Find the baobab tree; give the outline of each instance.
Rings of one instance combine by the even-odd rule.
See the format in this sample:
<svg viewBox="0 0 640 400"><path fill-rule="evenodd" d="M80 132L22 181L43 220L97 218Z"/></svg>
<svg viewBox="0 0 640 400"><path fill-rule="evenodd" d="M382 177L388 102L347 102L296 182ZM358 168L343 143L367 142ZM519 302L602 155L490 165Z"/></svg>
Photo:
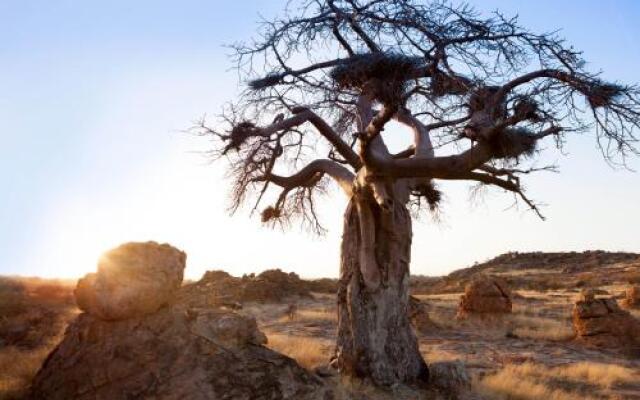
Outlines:
<svg viewBox="0 0 640 400"><path fill-rule="evenodd" d="M463 180L509 192L542 218L538 205L525 192L521 177L550 167L533 168L544 140L549 148L561 149L566 135L593 132L606 160L623 165L628 156L637 155L635 134L640 124L640 98L637 86L605 81L599 73L587 71L582 56L554 33L536 34L520 26L517 20L498 13L487 15L443 1L385 0L307 0L289 5L282 18L264 22L255 40L234 45L234 62L246 90L224 110L221 122L212 126L203 121L200 131L215 138L214 156L227 159L233 183L231 211L236 211L240 205L250 201L253 212L260 209L263 223L286 226L296 218L314 231L323 231L315 206L331 181L348 197L342 237L338 299L338 334L333 363L344 375L369 379L380 386L428 379L428 369L421 355L407 316L410 255L412 236L412 210L436 210L440 201L439 180ZM402 151L391 153L388 145L397 130L385 129L391 121L412 132L413 142Z"/></svg>

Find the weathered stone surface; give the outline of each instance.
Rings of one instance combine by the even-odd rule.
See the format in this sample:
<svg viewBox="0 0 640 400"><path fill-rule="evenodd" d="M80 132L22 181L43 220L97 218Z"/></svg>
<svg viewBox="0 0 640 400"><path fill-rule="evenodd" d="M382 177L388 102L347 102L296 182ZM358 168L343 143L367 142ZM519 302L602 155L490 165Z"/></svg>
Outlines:
<svg viewBox="0 0 640 400"><path fill-rule="evenodd" d="M92 273L79 280L74 294L79 308L88 313L105 320L118 320L152 313L173 300L182 282L186 258L185 253L167 244L160 244L153 242L145 243L126 243L106 253L100 258L97 273Z"/></svg>
<svg viewBox="0 0 640 400"><path fill-rule="evenodd" d="M627 288L625 292L625 298L623 302L626 307L631 308L640 308L640 286L632 286Z"/></svg>
<svg viewBox="0 0 640 400"><path fill-rule="evenodd" d="M328 392L318 377L302 368L293 360L263 346L268 340L258 329L255 319L238 314L216 304L206 304L200 296L208 287L193 291L193 285L180 288L186 255L171 246L151 242L126 244L109 252L101 259L97 273L88 275L79 282L76 291L77 302L84 311L69 325L62 341L48 357L34 379L30 396L34 399L107 399L111 400L147 398L160 399L324 399ZM205 276L208 280L232 279L227 273L210 273Z"/></svg>
<svg viewBox="0 0 640 400"><path fill-rule="evenodd" d="M458 318L464 318L470 315L477 314L499 314L510 313L512 309L511 293L505 282L497 278L492 278L485 276L478 276L465 287L465 293L461 296L458 308Z"/></svg>
<svg viewBox="0 0 640 400"><path fill-rule="evenodd" d="M449 398L461 398L463 393L467 391L471 388L471 379L464 364L460 361L448 361L442 362L430 363L429 366L431 381L430 383L438 389L442 390L450 396Z"/></svg>
<svg viewBox="0 0 640 400"><path fill-rule="evenodd" d="M177 305L166 307L153 314L116 321L105 321L86 313L81 314L69 327L61 343L46 360L33 382L31 398L55 400L78 399L99 399L112 400L140 398L167 399L323 399L325 389L314 375L301 368L296 362L263 346L267 338L257 329L255 320L221 309L194 309Z"/></svg>
<svg viewBox="0 0 640 400"><path fill-rule="evenodd" d="M636 319L628 312L620 308L615 299L608 298L598 299L588 295L582 295L575 303L572 315L573 325L577 339L589 345L601 348L621 350L635 354L640 354L640 321Z"/></svg>
<svg viewBox="0 0 640 400"><path fill-rule="evenodd" d="M423 334L427 334L434 331L437 327L435 323L430 319L426 304L422 302L417 298L413 296L410 296L409 303L409 317L412 325L416 331Z"/></svg>

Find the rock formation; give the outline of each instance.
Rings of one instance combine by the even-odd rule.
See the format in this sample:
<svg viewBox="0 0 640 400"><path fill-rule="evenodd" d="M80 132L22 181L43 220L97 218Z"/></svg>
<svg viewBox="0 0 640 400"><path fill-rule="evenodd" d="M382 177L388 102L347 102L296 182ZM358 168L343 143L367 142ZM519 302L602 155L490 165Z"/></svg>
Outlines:
<svg viewBox="0 0 640 400"><path fill-rule="evenodd" d="M223 271L207 271L198 282L186 285L181 295L186 301L190 301L192 305L222 305L241 304L247 302L258 302L262 303L275 302L280 302L292 297L309 297L310 293L305 282L295 273L286 273L278 269L265 271L258 275L245 275L241 278L234 277Z"/></svg>
<svg viewBox="0 0 640 400"><path fill-rule="evenodd" d="M458 308L457 318L464 318L470 315L478 314L478 315L511 313L512 309L511 293L504 281L498 278L492 278L485 276L478 276L465 286L465 293L461 296Z"/></svg>
<svg viewBox="0 0 640 400"><path fill-rule="evenodd" d="M69 327L62 342L47 359L33 381L32 399L114 399L146 398L165 399L310 399L321 398L322 389L316 378L291 359L262 346L267 338L257 329L255 320L227 311L185 308L174 306L162 309L154 314L117 321L104 321L86 313L80 315Z"/></svg>
<svg viewBox="0 0 640 400"><path fill-rule="evenodd" d="M437 328L436 324L430 319L426 305L417 298L413 296L410 296L409 303L409 317L412 325L417 332L424 334L432 332Z"/></svg>
<svg viewBox="0 0 640 400"><path fill-rule="evenodd" d="M580 296L574 306L572 315L573 325L578 340L589 345L601 348L622 350L629 353L640 354L640 321L636 319L628 312L621 309L614 298L595 298L593 291L585 291Z"/></svg>
<svg viewBox="0 0 640 400"><path fill-rule="evenodd" d="M182 282L186 258L186 254L168 244L148 243L127 243L105 253L99 260L97 273L88 274L78 282L75 292L76 302L81 310L105 320L117 320L152 313L172 301Z"/></svg>
<svg viewBox="0 0 640 400"><path fill-rule="evenodd" d="M631 308L640 308L640 286L632 286L627 288L625 292L625 298L623 302L626 307Z"/></svg>
<svg viewBox="0 0 640 400"><path fill-rule="evenodd" d="M69 326L62 341L47 358L34 379L30 396L34 399L106 399L113 400L139 398L168 399L325 399L328 391L316 376L299 366L294 360L264 347L267 338L258 330L255 319L237 314L223 307L198 307L192 305L186 292L175 293L181 282L185 255L171 246L149 243L124 245L108 253L101 261L98 273L78 284L76 295L85 313L80 314ZM142 304L134 304L137 298Z"/></svg>

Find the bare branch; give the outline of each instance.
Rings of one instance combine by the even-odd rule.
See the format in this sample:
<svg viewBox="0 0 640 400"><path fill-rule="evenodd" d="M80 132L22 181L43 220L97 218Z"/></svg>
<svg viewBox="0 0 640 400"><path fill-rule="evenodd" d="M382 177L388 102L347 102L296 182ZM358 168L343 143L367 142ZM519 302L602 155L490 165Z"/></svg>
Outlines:
<svg viewBox="0 0 640 400"><path fill-rule="evenodd" d="M270 173L254 178L254 181L267 181L275 184L285 189L290 190L296 187L306 187L315 185L324 174L330 175L343 190L347 196L351 196L353 183L355 175L341 165L331 160L315 160L309 164L298 172L293 175L285 177Z"/></svg>

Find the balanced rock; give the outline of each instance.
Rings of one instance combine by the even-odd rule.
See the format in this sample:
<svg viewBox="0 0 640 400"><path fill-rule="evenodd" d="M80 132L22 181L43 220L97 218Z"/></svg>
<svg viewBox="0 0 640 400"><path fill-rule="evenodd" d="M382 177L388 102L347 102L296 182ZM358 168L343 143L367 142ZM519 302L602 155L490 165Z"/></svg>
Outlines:
<svg viewBox="0 0 640 400"><path fill-rule="evenodd" d="M636 319L627 311L621 309L614 298L597 298L588 292L582 294L575 303L572 314L573 326L577 339L589 345L601 348L625 350L634 354L640 350L640 321Z"/></svg>
<svg viewBox="0 0 640 400"><path fill-rule="evenodd" d="M130 399L236 399L240 400L259 399L324 399L325 388L317 378L294 361L263 346L267 339L257 328L255 319L220 309L196 309L177 304L151 314L114 321L106 321L87 313L81 314L68 328L62 341L48 357L33 381L31 398L55 400L78 399L107 399L111 400Z"/></svg>
<svg viewBox="0 0 640 400"><path fill-rule="evenodd" d="M172 302L182 282L186 259L185 253L167 244L160 244L153 242L144 243L127 243L105 253L99 260L97 273L91 273L79 280L74 293L79 309L104 320L119 320L143 315L155 312L161 307Z"/></svg>
<svg viewBox="0 0 640 400"><path fill-rule="evenodd" d="M629 308L640 308L640 286L632 286L626 289L625 294L624 305Z"/></svg>
<svg viewBox="0 0 640 400"><path fill-rule="evenodd" d="M465 286L465 293L461 296L458 308L458 318L462 318L476 314L482 315L491 314L500 314L511 313L512 307L511 293L506 284L503 280L496 278L492 278L485 276L478 276Z"/></svg>

